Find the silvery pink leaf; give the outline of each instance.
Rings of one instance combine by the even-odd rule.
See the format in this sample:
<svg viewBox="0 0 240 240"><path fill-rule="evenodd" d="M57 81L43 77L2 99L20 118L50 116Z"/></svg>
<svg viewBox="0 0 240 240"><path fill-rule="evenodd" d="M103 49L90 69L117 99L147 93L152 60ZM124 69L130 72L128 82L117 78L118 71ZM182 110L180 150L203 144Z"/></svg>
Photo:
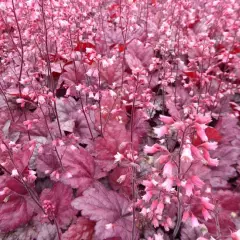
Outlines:
<svg viewBox="0 0 240 240"><path fill-rule="evenodd" d="M130 202L125 198L119 194L113 191L107 190L104 186L98 183L93 186L95 187L90 188L84 192L82 197L79 197L73 200L72 205L75 208L82 211L82 216L88 217L92 220L97 222L95 228L95 236L96 240L98 240L113 237L120 237L123 239L130 240L132 235L131 233L132 229L132 215L130 209Z"/></svg>

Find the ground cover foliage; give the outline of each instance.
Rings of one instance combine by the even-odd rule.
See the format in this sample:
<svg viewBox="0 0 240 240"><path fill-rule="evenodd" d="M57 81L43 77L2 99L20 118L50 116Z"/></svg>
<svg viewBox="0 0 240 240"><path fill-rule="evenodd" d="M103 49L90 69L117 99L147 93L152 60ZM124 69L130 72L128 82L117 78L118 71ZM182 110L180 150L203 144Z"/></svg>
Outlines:
<svg viewBox="0 0 240 240"><path fill-rule="evenodd" d="M182 0L99 0L95 1L61 0L0 0L0 240L167 240L171 239L192 240L240 240L240 125L240 2L236 0Z"/></svg>

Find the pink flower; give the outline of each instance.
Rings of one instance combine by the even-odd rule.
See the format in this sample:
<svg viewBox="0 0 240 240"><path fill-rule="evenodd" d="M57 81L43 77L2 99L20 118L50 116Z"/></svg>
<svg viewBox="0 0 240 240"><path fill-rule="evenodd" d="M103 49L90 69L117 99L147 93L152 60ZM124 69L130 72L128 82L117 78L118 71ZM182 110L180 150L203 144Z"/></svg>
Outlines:
<svg viewBox="0 0 240 240"><path fill-rule="evenodd" d="M18 169L13 169L11 173L11 176L15 177L19 176L19 174L17 170Z"/></svg>
<svg viewBox="0 0 240 240"><path fill-rule="evenodd" d="M195 119L196 122L200 124L206 124L211 122L212 120L211 121L211 116L205 116L198 114Z"/></svg>
<svg viewBox="0 0 240 240"><path fill-rule="evenodd" d="M155 144L152 146L147 146L147 144L144 148L144 153L149 154L153 154L159 151L160 151L161 148L159 144Z"/></svg>
<svg viewBox="0 0 240 240"><path fill-rule="evenodd" d="M191 180L195 186L199 187L197 188L202 188L203 187L205 183L197 176L193 176L192 175Z"/></svg>
<svg viewBox="0 0 240 240"><path fill-rule="evenodd" d="M108 229L113 229L113 227L114 227L112 223L107 224L105 225L105 229L110 230Z"/></svg>
<svg viewBox="0 0 240 240"><path fill-rule="evenodd" d="M170 161L166 163L163 169L163 174L162 172L163 177L172 177L173 175L173 166L171 162L172 161Z"/></svg>
<svg viewBox="0 0 240 240"><path fill-rule="evenodd" d="M184 147L184 148L181 155L181 159L182 161L191 162L193 161L193 158L190 147L186 146L188 147Z"/></svg>
<svg viewBox="0 0 240 240"><path fill-rule="evenodd" d="M121 162L122 159L124 159L124 156L118 152L116 153L118 154L114 155L115 161L113 162L117 163Z"/></svg>
<svg viewBox="0 0 240 240"><path fill-rule="evenodd" d="M147 188L150 188L154 186L152 182L153 181L143 180L142 184Z"/></svg>
<svg viewBox="0 0 240 240"><path fill-rule="evenodd" d="M203 148L202 151L203 151L203 155L205 162L206 160L205 164L207 164L211 166L218 166L219 162L220 161L216 158L212 159L214 158L211 158L209 153L208 150L207 150Z"/></svg>
<svg viewBox="0 0 240 240"><path fill-rule="evenodd" d="M155 210L158 204L158 200L156 199L152 202L151 206L151 210Z"/></svg>
<svg viewBox="0 0 240 240"><path fill-rule="evenodd" d="M195 127L197 131L198 136L202 139L201 140L205 142L208 141L208 138L205 132L205 130L207 127L206 125L202 124L195 123Z"/></svg>
<svg viewBox="0 0 240 240"><path fill-rule="evenodd" d="M232 240L240 240L240 228L238 231L234 232L231 234Z"/></svg>
<svg viewBox="0 0 240 240"><path fill-rule="evenodd" d="M216 150L218 146L218 143L216 142L206 142L198 146L201 147L202 147L208 150Z"/></svg>
<svg viewBox="0 0 240 240"><path fill-rule="evenodd" d="M206 221L207 221L212 218L210 214L209 215L209 211L205 208L202 208L202 213L205 220Z"/></svg>
<svg viewBox="0 0 240 240"><path fill-rule="evenodd" d="M163 164L168 161L169 157L169 155L161 155L156 161L156 163Z"/></svg>
<svg viewBox="0 0 240 240"><path fill-rule="evenodd" d="M193 190L194 186L191 181L188 180L185 186L186 194L187 196L191 196L193 194Z"/></svg>
<svg viewBox="0 0 240 240"><path fill-rule="evenodd" d="M147 209L143 207L140 213L144 216L146 216L148 212L148 209Z"/></svg>
<svg viewBox="0 0 240 240"><path fill-rule="evenodd" d="M26 101L22 98L19 98L15 100L17 101L15 102L20 103L24 103Z"/></svg>
<svg viewBox="0 0 240 240"><path fill-rule="evenodd" d="M189 217L189 211L184 211L182 218L182 221L185 222L186 222Z"/></svg>
<svg viewBox="0 0 240 240"><path fill-rule="evenodd" d="M207 197L202 197L201 200L202 204L205 208L209 210L213 210L214 209L214 205L208 202L211 200Z"/></svg>
<svg viewBox="0 0 240 240"><path fill-rule="evenodd" d="M154 128L154 132L157 136L157 138L160 138L166 134L167 134L168 131L168 127L164 125L165 126L157 127L159 128Z"/></svg>
<svg viewBox="0 0 240 240"><path fill-rule="evenodd" d="M203 158L202 154L201 154L199 149L196 147L192 145L191 146L191 151L193 155L196 159L196 160L200 160L200 162Z"/></svg>
<svg viewBox="0 0 240 240"><path fill-rule="evenodd" d="M198 220L194 214L191 214L191 221L192 227L198 227L199 225L199 224Z"/></svg>
<svg viewBox="0 0 240 240"><path fill-rule="evenodd" d="M173 118L171 117L166 116L162 115L161 114L159 118L160 120L161 121L166 124L173 124L174 122Z"/></svg>
<svg viewBox="0 0 240 240"><path fill-rule="evenodd" d="M158 234L154 234L154 240L164 240L163 235L159 233Z"/></svg>
<svg viewBox="0 0 240 240"><path fill-rule="evenodd" d="M44 104L45 103L45 99L44 96L40 95L38 98L38 102L41 104Z"/></svg>
<svg viewBox="0 0 240 240"><path fill-rule="evenodd" d="M142 198L145 202L149 202L152 197L152 195L153 195L151 191L147 191L146 193Z"/></svg>
<svg viewBox="0 0 240 240"><path fill-rule="evenodd" d="M168 191L170 191L172 189L173 185L173 178L168 178L162 183L162 187L166 189Z"/></svg>
<svg viewBox="0 0 240 240"><path fill-rule="evenodd" d="M159 202L157 206L157 209L155 211L156 214L161 215L162 215L164 207L164 204L161 202Z"/></svg>
<svg viewBox="0 0 240 240"><path fill-rule="evenodd" d="M118 183L120 184L124 182L126 178L126 175L121 175L117 180Z"/></svg>
<svg viewBox="0 0 240 240"><path fill-rule="evenodd" d="M152 223L155 228L159 227L159 221L155 216L152 221Z"/></svg>
<svg viewBox="0 0 240 240"><path fill-rule="evenodd" d="M219 164L219 160L216 158L209 158L208 161L208 165L213 166L218 166Z"/></svg>

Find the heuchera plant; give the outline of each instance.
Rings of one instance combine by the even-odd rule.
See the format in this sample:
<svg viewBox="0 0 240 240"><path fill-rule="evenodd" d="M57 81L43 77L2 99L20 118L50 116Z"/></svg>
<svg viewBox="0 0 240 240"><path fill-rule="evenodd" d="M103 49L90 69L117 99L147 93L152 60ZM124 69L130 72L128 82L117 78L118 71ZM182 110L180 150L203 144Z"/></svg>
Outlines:
<svg viewBox="0 0 240 240"><path fill-rule="evenodd" d="M189 240L240 240L240 53L240 2L236 0L99 0L95 1L57 0L0 0L0 240L168 240L172 239Z"/></svg>

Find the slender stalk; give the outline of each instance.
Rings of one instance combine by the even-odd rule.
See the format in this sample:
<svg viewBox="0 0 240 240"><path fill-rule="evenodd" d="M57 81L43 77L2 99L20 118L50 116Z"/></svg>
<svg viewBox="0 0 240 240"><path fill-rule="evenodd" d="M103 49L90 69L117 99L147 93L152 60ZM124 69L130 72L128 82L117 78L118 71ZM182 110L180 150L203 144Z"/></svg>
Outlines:
<svg viewBox="0 0 240 240"><path fill-rule="evenodd" d="M50 80L49 86L53 94L53 95L55 99L54 82L52 75L50 60L49 56L48 43L48 38L46 22L44 7L44 1L42 0L41 9L43 22L45 37L45 42L46 54L47 60L48 76L49 82ZM63 136L62 133L60 125L60 123L57 110L56 101L53 102L54 106L54 109L57 121L57 123L59 131L61 137Z"/></svg>
<svg viewBox="0 0 240 240"><path fill-rule="evenodd" d="M132 240L136 239L135 238L135 231L136 225L135 227L136 215L135 203L136 201L136 169L134 165L132 167L132 196L133 214L132 232ZM138 78L137 76L137 81L136 88L134 94L132 105L131 116L130 124L131 134L130 136L131 146L132 160L134 164L135 161L133 152L134 152L133 144L134 138L133 124L134 122L134 114L135 108L136 96L135 96L137 92L138 86Z"/></svg>
<svg viewBox="0 0 240 240"><path fill-rule="evenodd" d="M0 90L3 96L8 108L12 121L14 122L14 117L12 111L10 107L6 96L3 90L1 83L0 84Z"/></svg>
<svg viewBox="0 0 240 240"><path fill-rule="evenodd" d="M91 136L92 142L94 139L93 134L88 120L85 109L84 108L81 94L79 93L80 98L79 96L79 98L82 112L83 112L88 128ZM75 78L77 81L77 71L75 59L73 59L74 69ZM69 28L70 34L70 41L72 49L73 52L73 46L71 34L71 30Z"/></svg>
<svg viewBox="0 0 240 240"><path fill-rule="evenodd" d="M51 139L53 142L53 137L48 125L46 117L42 109L41 104L39 107L43 115L46 127L49 133ZM60 157L58 152L56 146L54 146L54 149L56 153L60 166L62 170L63 172L64 170L64 168L62 162L61 157Z"/></svg>
<svg viewBox="0 0 240 240"><path fill-rule="evenodd" d="M178 202L177 207L177 221L173 234L173 238L175 239L179 231L181 224L182 217L181 200L181 187L177 187L177 198ZM191 124L187 126L184 131L183 134L181 142L181 146L180 146L178 158L179 158L178 171L177 169L178 175L178 179L180 179L181 175L181 155L183 148L185 138L187 131L192 125Z"/></svg>
<svg viewBox="0 0 240 240"><path fill-rule="evenodd" d="M20 70L18 78L18 86L19 90L20 98L22 98L21 83L22 74L23 70L24 58L24 54L23 43L22 36L19 24L16 13L16 11L15 7L14 0L12 0L12 2L13 12L16 24L19 37L20 43L21 53L21 57ZM27 118L26 113L24 108L23 107L23 112L25 120L26 122ZM30 134L28 129L27 131L29 141L30 140L31 140Z"/></svg>
<svg viewBox="0 0 240 240"><path fill-rule="evenodd" d="M100 132L102 137L103 135L103 127L102 120L101 105L101 85L100 70L100 65L98 60L98 85L99 91L98 89L99 93L99 102L98 100L99 104L99 108L100 112L99 110L100 124Z"/></svg>
<svg viewBox="0 0 240 240"><path fill-rule="evenodd" d="M57 231L58 239L61 240L61 234L59 226L56 218L54 216L54 223L56 227Z"/></svg>

